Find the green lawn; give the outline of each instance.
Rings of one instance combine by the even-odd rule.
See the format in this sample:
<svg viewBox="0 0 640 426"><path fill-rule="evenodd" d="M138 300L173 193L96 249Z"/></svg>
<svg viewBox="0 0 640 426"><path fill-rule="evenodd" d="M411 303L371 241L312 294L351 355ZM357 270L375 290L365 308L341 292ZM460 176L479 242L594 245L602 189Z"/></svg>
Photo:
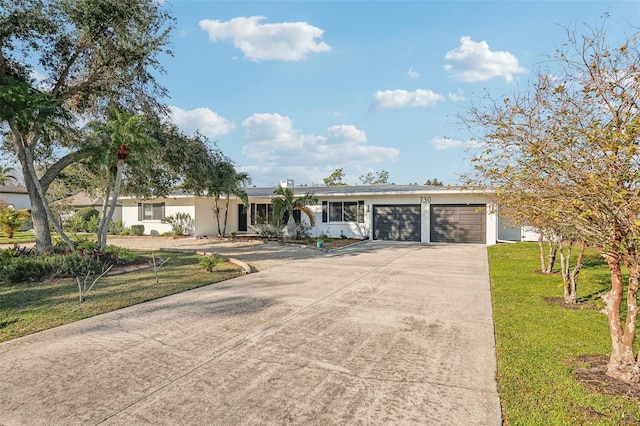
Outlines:
<svg viewBox="0 0 640 426"><path fill-rule="evenodd" d="M19 245L24 243L35 242L35 237L33 232L15 232L13 238L8 238L4 232L0 232L0 244L17 244Z"/></svg>
<svg viewBox="0 0 640 426"><path fill-rule="evenodd" d="M152 268L104 278L98 281L83 303L79 303L77 284L74 279L57 279L39 283L27 283L15 285L0 283L0 342L5 341L78 320L157 298L222 281L242 275L244 271L236 265L226 262L217 266L213 273L208 273L197 264L201 256L188 254L155 252L156 257L171 258L159 271L159 284L156 284L155 275Z"/></svg>
<svg viewBox="0 0 640 426"><path fill-rule="evenodd" d="M533 243L492 245L488 250L497 345L498 383L505 425L616 425L640 422L640 402L616 397L606 397L588 389L574 380L573 373L567 362L581 354L610 354L610 341L606 317L596 309L604 305L598 296L608 290L608 271L601 257L594 251L587 252L577 297L586 299L593 305L593 309L571 310L544 301L542 297L562 297L562 280L559 274L542 275L533 271L540 269L538 245Z"/></svg>

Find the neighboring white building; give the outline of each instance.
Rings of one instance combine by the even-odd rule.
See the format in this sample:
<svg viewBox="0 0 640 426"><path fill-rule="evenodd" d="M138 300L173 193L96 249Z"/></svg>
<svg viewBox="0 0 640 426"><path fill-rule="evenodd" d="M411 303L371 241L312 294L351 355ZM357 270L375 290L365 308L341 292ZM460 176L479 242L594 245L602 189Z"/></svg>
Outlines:
<svg viewBox="0 0 640 426"><path fill-rule="evenodd" d="M410 185L365 185L357 186L299 187L293 188L297 196L310 192L318 196L319 204L310 207L314 214L315 225L311 230L311 235L325 234L331 237L365 238L383 240L430 242L449 242L494 244L499 240L510 240L520 232L498 225L497 215L490 200L483 192L449 187ZM123 225L127 227L136 224L144 225L146 234L162 234L171 230L171 226L161 222L162 218L181 212L189 213L195 221L194 236L215 236L218 232L215 220L213 199L186 193L177 193L165 198L149 200L121 197ZM272 214L271 200L274 195L274 187L262 188L246 188L250 204L244 212L240 200L235 197L230 198L226 232L254 234L256 230L251 226L267 222ZM220 221L224 220L226 198L219 201ZM306 216L297 212L294 218L308 223Z"/></svg>
<svg viewBox="0 0 640 426"><path fill-rule="evenodd" d="M22 186L16 186L0 185L0 198L4 201L9 205L13 206L15 210L19 210L24 209L30 210L31 206L29 196L26 187Z"/></svg>

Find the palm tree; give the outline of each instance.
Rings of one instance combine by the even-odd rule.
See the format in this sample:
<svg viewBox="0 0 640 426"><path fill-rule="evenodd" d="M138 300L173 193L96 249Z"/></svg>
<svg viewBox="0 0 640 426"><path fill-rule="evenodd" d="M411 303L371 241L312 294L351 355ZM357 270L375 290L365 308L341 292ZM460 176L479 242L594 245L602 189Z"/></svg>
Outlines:
<svg viewBox="0 0 640 426"><path fill-rule="evenodd" d="M221 160L214 155L211 162L206 180L206 185L208 196L214 198L214 213L218 229L218 235L220 236L225 235L221 227L219 201L223 194L227 194L236 173L234 166L230 161ZM225 220L225 229L226 227L226 218Z"/></svg>
<svg viewBox="0 0 640 426"><path fill-rule="evenodd" d="M143 120L143 116L121 111L112 106L109 110L109 117L106 123L96 122L90 124L94 131L94 135L98 137L98 145L97 149L100 153L99 162L102 168L106 169L108 173L108 181L105 191L105 196L102 215L98 231L98 244L101 249L105 249L109 223L113 216L119 195L125 163L134 162L144 166L145 162L145 153L157 147L157 142L151 138Z"/></svg>
<svg viewBox="0 0 640 426"><path fill-rule="evenodd" d="M0 165L0 185L7 185L10 180L17 182L17 178L12 174L15 170L13 167L4 167Z"/></svg>
<svg viewBox="0 0 640 426"><path fill-rule="evenodd" d="M308 207L310 205L316 205L319 198L312 193L308 192L304 195L296 198L292 189L279 186L275 188L274 193L279 196L272 199L272 204L274 208L274 220L279 224L284 218L285 212L289 214L284 234L285 238L294 238L296 235L296 226L293 214L293 210L299 210L304 213L309 219L311 226L315 224L313 213Z"/></svg>
<svg viewBox="0 0 640 426"><path fill-rule="evenodd" d="M233 175L228 179L226 188L224 189L227 196L226 200L224 220L222 235L226 234L227 223L230 199L230 196L233 195L239 198L242 201L245 211L249 202L247 192L242 188L251 182L251 179L248 173L244 172L235 172L235 169Z"/></svg>

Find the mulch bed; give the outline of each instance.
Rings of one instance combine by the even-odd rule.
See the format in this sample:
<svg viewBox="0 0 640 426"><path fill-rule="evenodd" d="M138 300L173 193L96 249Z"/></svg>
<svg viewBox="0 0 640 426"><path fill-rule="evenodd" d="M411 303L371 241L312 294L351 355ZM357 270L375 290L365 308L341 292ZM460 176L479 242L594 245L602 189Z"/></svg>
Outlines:
<svg viewBox="0 0 640 426"><path fill-rule="evenodd" d="M574 375L577 381L592 390L604 395L623 397L635 400L640 402L640 384L636 383L627 383L616 380L610 377L605 374L607 364L609 360L608 356L600 354L592 354L588 355L581 355L567 362L567 365L574 371Z"/></svg>
<svg viewBox="0 0 640 426"><path fill-rule="evenodd" d="M589 302L582 302L571 304L565 302L564 298L560 297L549 297L543 296L542 298L545 302L557 305L564 308L568 309L579 310L583 310L587 309L590 310L594 310L598 309L595 303Z"/></svg>
<svg viewBox="0 0 640 426"><path fill-rule="evenodd" d="M606 366L609 360L608 356L600 354L588 354L578 356L568 361L567 365L573 370L575 379L586 387L594 391L604 395L622 397L638 401L640 401L640 383L627 383L616 380L606 375ZM598 309L594 303L587 302L572 304L566 303L562 297L542 297L546 302L554 304L567 309ZM640 419L625 419L625 422L640 423Z"/></svg>

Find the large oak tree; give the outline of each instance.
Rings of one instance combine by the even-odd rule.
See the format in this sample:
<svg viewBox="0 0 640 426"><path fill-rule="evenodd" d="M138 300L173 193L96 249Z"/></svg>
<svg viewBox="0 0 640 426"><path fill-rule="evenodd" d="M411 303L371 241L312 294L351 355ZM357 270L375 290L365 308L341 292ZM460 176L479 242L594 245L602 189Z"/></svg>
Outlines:
<svg viewBox="0 0 640 426"><path fill-rule="evenodd" d="M125 1L115 0L0 0L0 119L21 166L32 207L32 217L38 252L48 251L52 248L49 220L61 231L48 205L46 194L48 187L64 168L90 155L83 147L81 138L76 136L74 125L78 120L99 113L109 104L119 105L129 110L153 115L162 114L163 107L159 100L165 95L165 90L156 82L155 75L162 71L157 57L164 52L168 54L168 37L173 22L160 1L134 0Z"/></svg>

